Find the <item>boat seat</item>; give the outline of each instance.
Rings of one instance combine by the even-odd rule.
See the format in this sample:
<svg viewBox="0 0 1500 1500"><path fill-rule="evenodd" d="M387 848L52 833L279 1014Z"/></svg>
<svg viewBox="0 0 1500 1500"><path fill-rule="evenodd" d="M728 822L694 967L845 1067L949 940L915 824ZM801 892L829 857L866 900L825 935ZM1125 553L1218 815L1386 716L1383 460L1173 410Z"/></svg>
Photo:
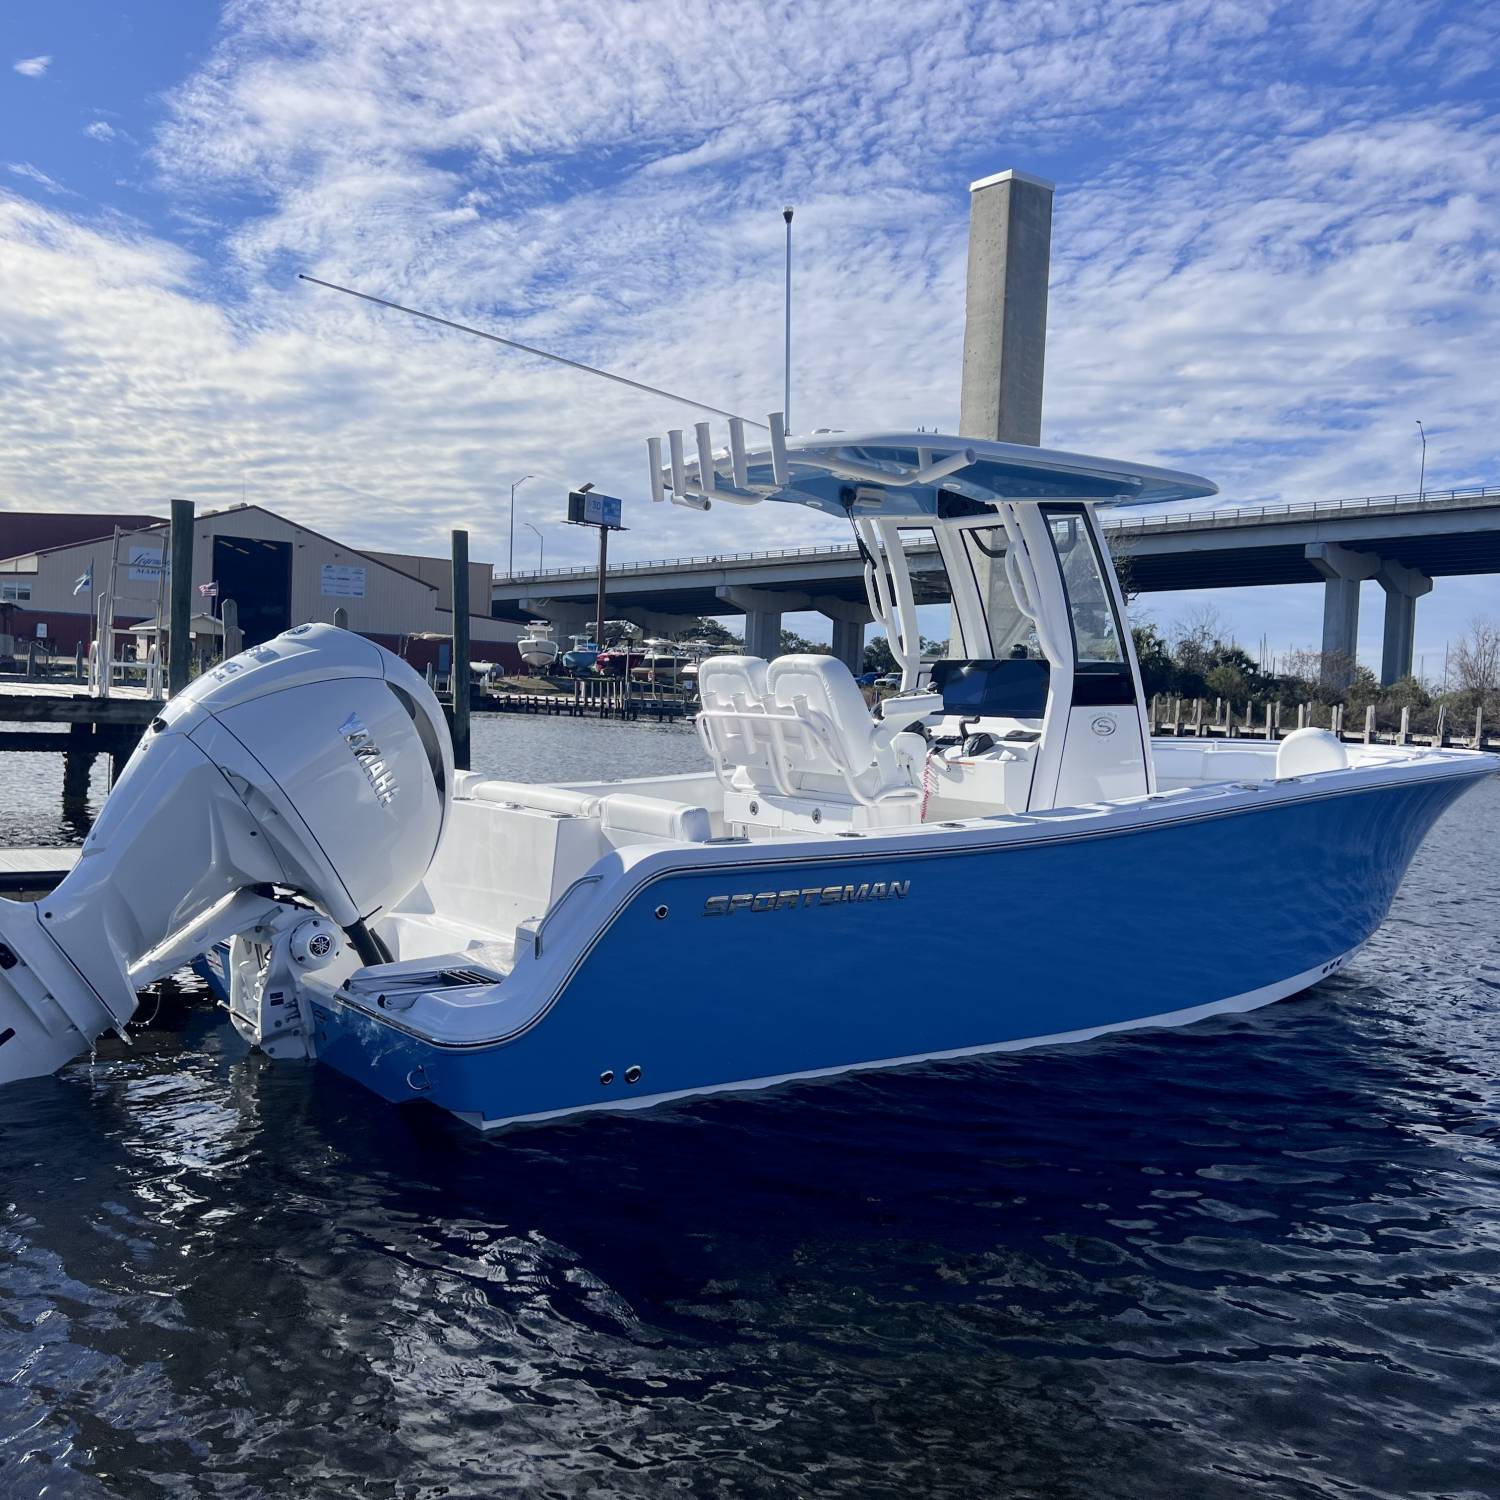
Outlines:
<svg viewBox="0 0 1500 1500"><path fill-rule="evenodd" d="M793 792L822 794L842 786L855 801L870 806L893 793L906 792L919 785L927 745L920 735L908 734L909 720L875 721L849 668L834 656L806 654L779 658L768 667L767 682L772 707L786 751L786 762Z"/></svg>
<svg viewBox="0 0 1500 1500"><path fill-rule="evenodd" d="M761 658L745 655L725 655L708 658L700 664L698 679L700 710L696 720L699 736L726 788L750 789L758 785L780 786L774 740L768 718L767 662Z"/></svg>
<svg viewBox="0 0 1500 1500"><path fill-rule="evenodd" d="M711 816L706 808L657 797L644 796L621 791L604 796L597 805L602 826L607 833L642 835L653 838L681 842L704 843L712 837Z"/></svg>
<svg viewBox="0 0 1500 1500"><path fill-rule="evenodd" d="M915 714L874 721L850 670L835 657L809 654L784 657L768 665L755 657L714 657L701 666L699 731L725 790L725 822L807 831L906 825L919 821L921 775L927 747L922 736L909 732Z"/></svg>

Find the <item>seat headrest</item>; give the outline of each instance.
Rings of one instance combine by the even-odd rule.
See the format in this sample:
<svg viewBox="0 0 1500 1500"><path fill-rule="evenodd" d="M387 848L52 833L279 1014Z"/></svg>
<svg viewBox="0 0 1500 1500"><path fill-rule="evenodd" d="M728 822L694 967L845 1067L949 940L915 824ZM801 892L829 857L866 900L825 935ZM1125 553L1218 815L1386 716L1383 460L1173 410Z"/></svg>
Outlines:
<svg viewBox="0 0 1500 1500"><path fill-rule="evenodd" d="M722 655L708 658L699 665L698 688L700 700L707 706L712 699L728 702L737 697L757 702L766 696L768 667L764 659L748 655Z"/></svg>
<svg viewBox="0 0 1500 1500"><path fill-rule="evenodd" d="M791 708L794 697L804 697L815 707L823 708L848 725L860 725L868 731L872 723L868 707L849 667L835 656L818 654L798 654L777 658L770 666L767 673L769 690L778 705Z"/></svg>

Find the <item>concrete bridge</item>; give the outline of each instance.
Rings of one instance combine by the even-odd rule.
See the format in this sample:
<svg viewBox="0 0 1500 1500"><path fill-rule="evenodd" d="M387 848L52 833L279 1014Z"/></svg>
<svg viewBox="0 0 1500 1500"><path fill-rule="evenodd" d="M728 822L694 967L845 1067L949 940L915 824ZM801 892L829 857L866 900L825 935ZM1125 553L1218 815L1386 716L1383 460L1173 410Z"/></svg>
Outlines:
<svg viewBox="0 0 1500 1500"><path fill-rule="evenodd" d="M1361 581L1376 579L1386 594L1381 679L1389 683L1411 672L1416 604L1438 577L1500 573L1500 486L1296 504L1206 509L1140 516L1126 511L1105 514L1105 528L1132 590L1139 592L1324 582L1323 650L1331 674L1346 679L1354 663ZM753 654L775 656L783 613L817 611L831 620L834 653L857 668L868 614L858 553L851 544L749 553L728 553L615 564L607 572L609 617L632 619L653 634L672 634L691 616L744 613L746 646ZM505 619L549 618L562 634L581 633L594 614L595 570L566 567L495 580L492 613ZM947 600L946 579L934 545L912 545L908 554L919 604Z"/></svg>

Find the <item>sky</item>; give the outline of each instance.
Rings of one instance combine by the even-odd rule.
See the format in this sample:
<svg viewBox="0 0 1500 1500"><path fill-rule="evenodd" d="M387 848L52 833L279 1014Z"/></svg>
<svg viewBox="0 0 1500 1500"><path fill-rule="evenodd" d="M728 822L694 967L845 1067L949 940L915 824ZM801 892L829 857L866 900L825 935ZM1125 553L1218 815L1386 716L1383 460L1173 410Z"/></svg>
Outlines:
<svg viewBox="0 0 1500 1500"><path fill-rule="evenodd" d="M970 181L1013 166L1057 182L1043 443L1185 468L1213 477L1228 503L1295 501L1416 489L1424 420L1428 488L1500 482L1500 7L1432 0L1033 0L969 5L931 0L234 0L230 4L33 0L0 13L0 507L156 511L174 494L209 509L250 499L364 547L445 552L449 527L470 527L472 555L507 566L509 485L518 478L516 566L534 564L541 528L549 565L588 557L591 538L562 524L567 488L588 480L628 501L614 557L646 558L839 540L837 527L796 506L695 514L649 501L644 439L695 418L685 409L306 285L299 270L449 316L753 416L781 407L783 204L795 204L793 427L957 426ZM1165 629L1205 600L1243 644L1283 650L1317 644L1322 591L1314 587L1147 596L1140 607ZM1500 615L1500 579L1442 579L1418 607L1417 652L1433 676L1446 644L1477 614ZM1364 588L1360 654L1378 663L1382 595Z"/></svg>

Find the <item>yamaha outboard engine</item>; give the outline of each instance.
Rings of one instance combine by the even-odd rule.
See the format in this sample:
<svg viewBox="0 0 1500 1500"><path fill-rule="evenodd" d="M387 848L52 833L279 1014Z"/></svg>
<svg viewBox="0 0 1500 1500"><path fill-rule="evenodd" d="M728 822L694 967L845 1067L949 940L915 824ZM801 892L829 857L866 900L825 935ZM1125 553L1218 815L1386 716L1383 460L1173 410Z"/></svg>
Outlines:
<svg viewBox="0 0 1500 1500"><path fill-rule="evenodd" d="M367 925L416 886L428 869L443 831L453 784L452 746L441 709L423 680L393 654L361 637L325 624L301 625L216 667L170 701L150 727L110 795L72 873L41 903L0 903L0 1083L51 1073L110 1029L121 1032L135 1010L139 987L238 933L274 925L271 907L297 927L281 924L303 962L316 963L337 949L340 932L367 963L383 956Z"/></svg>

